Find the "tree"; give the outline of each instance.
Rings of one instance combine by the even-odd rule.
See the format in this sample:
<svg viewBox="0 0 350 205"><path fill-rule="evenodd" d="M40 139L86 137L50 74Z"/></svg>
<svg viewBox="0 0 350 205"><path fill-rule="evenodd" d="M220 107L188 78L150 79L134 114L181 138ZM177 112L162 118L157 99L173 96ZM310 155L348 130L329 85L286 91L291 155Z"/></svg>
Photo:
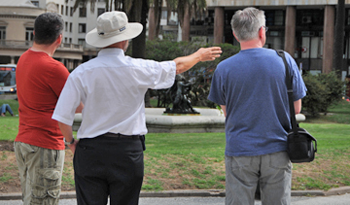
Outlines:
<svg viewBox="0 0 350 205"><path fill-rule="evenodd" d="M142 24L144 29L140 35L132 40L132 57L139 58L144 58L145 56L146 44L146 27L148 15L149 7L149 0L134 0L131 5L129 10L127 10L127 14L129 14L129 21L132 22L138 22ZM148 91L145 96L145 106L147 107L151 107L150 100L150 95Z"/></svg>
<svg viewBox="0 0 350 205"><path fill-rule="evenodd" d="M336 71L337 74L340 79L341 77L343 66L343 61L344 41L344 32L345 12L345 0L338 0L338 4L337 6L335 31L334 38L333 62L333 67Z"/></svg>
<svg viewBox="0 0 350 205"><path fill-rule="evenodd" d="M155 38L159 35L160 26L161 14L162 10L163 0L151 0L150 4L149 13L149 27L148 38L149 40L153 40Z"/></svg>
<svg viewBox="0 0 350 205"><path fill-rule="evenodd" d="M178 15L178 19L180 23L180 26L182 30L182 41L189 41L190 39L190 21L192 18L196 18L203 13L206 8L206 1L204 0L167 0L167 5L169 5L172 11L177 11Z"/></svg>

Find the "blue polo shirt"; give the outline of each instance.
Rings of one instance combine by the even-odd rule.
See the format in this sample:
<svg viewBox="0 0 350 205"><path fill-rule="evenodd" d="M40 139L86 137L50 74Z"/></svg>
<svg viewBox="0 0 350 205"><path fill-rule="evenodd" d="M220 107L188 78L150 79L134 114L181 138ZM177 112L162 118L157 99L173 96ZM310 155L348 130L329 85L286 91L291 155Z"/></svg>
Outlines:
<svg viewBox="0 0 350 205"><path fill-rule="evenodd" d="M225 154L228 156L252 156L263 155L282 151L286 151L286 140L287 132L290 128L290 122L289 107L287 89L285 82L285 67L282 58L278 56L275 50L263 48L256 48L239 51L239 53L221 62L215 70L208 99L211 101L220 105L225 105L227 113L225 126L226 138L226 145ZM293 100L296 101L302 98L306 95L306 88L294 59L285 51L285 55L290 68L290 74L293 79Z"/></svg>

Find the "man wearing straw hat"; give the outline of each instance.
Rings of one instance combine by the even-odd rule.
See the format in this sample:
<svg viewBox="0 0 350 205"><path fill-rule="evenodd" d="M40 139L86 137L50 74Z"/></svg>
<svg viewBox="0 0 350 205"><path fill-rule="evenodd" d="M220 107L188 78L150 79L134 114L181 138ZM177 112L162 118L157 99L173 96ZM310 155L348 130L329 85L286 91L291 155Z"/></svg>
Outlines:
<svg viewBox="0 0 350 205"><path fill-rule="evenodd" d="M145 117L144 95L148 89L162 89L171 87L174 82L176 75L186 71L199 62L213 60L220 56L221 51L220 47L202 48L189 56L179 57L171 61L157 62L150 60L136 59L123 55L128 46L128 40L134 38L140 34L143 28L140 23L129 23L125 13L117 11L103 13L97 20L97 27L86 35L86 42L91 45L102 49L95 58L77 67L70 75L63 89L52 118L58 121L61 130L69 147L74 153L74 166L77 198L78 204L106 204L109 195L111 204L117 204L128 205L137 204L144 174L143 153L145 149L145 140L144 136L147 132ZM82 113L82 122L77 135L79 142L73 138L71 125L74 119L74 111L81 101L85 106Z"/></svg>

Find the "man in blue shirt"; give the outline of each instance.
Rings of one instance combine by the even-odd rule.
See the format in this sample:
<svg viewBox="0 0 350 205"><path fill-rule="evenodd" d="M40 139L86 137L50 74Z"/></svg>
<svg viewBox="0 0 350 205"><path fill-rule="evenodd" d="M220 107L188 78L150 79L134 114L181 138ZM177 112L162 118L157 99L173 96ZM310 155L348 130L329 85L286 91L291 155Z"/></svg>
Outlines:
<svg viewBox="0 0 350 205"><path fill-rule="evenodd" d="M271 205L290 204L291 186L291 163L286 152L287 131L291 129L287 88L285 82L285 68L282 58L278 56L275 50L263 48L266 41L266 31L264 11L252 8L237 11L233 16L231 23L233 34L241 46L241 52L221 62L218 66L214 74L208 99L222 106L226 119L226 146L225 153L226 175L226 204L232 205L239 204L254 204L254 196L258 183L260 186L262 203ZM289 54L285 53L293 80L294 102L295 112L299 113L301 109L301 100L306 94L306 88L294 60Z"/></svg>

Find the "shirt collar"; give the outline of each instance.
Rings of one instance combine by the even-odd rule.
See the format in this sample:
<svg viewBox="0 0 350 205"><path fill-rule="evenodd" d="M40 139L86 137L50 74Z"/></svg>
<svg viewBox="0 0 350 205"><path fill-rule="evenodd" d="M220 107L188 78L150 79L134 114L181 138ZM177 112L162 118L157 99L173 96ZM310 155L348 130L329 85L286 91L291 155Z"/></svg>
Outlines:
<svg viewBox="0 0 350 205"><path fill-rule="evenodd" d="M103 49L98 52L98 56L112 55L116 56L114 55L118 55L125 56L124 51L122 49L118 48L107 48Z"/></svg>

